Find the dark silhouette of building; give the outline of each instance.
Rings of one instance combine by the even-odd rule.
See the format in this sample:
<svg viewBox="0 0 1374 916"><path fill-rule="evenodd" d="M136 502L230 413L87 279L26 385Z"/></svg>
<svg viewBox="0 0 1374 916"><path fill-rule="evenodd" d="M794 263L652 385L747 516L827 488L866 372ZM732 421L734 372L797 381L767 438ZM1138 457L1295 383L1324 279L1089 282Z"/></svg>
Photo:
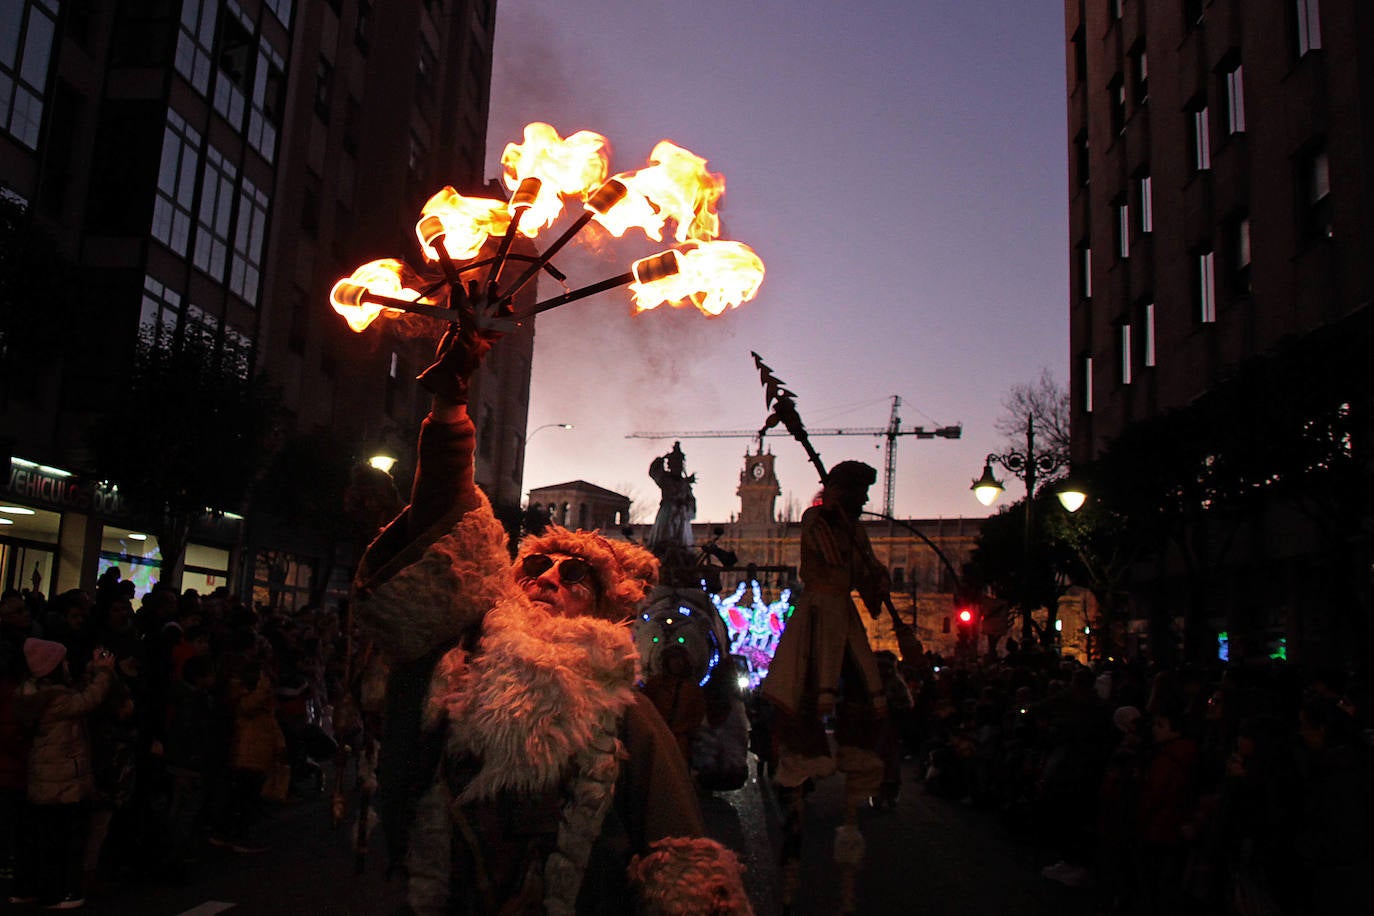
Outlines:
<svg viewBox="0 0 1374 916"><path fill-rule="evenodd" d="M62 348L23 389L0 398L6 452L31 481L49 480L35 465L74 472L74 480L101 480L85 444L88 421L113 407L134 421L157 404L120 405L116 396L140 332L207 334L220 347L239 351L279 386L288 416L284 437L328 429L358 460L382 451L400 459L396 478L408 480L414 431L429 402L413 377L431 358L440 327L431 321L378 321L363 334L354 334L328 307L329 288L363 262L388 256L421 264L413 228L425 200L446 184L468 195L506 196L483 179L496 0L440 0L387 4L364 0L186 0L180 3L100 4L25 0L7 5L0 28L0 184L9 198L23 201L32 227L54 238L80 286ZM204 545L217 551L200 565L261 599L298 604L328 576L346 582L345 546L251 506L212 507L248 515L248 523ZM472 411L483 437L476 474L501 514L518 520L533 333L529 325L504 340L478 376ZM119 523L93 485L66 499L57 485L14 485L0 495L41 511L44 530L24 539L48 574L44 590L93 585L99 556Z"/></svg>
<svg viewBox="0 0 1374 916"><path fill-rule="evenodd" d="M1118 439L1141 424L1224 394L1229 379L1254 359L1293 351L1319 333L1368 333L1374 290L1374 197L1370 100L1374 98L1374 15L1365 0L1066 0L1069 206L1072 451L1076 467L1098 459ZM1329 568L1308 519L1273 500L1208 535L1234 534L1229 552L1214 549L1205 569L1187 573L1179 555L1163 549L1137 568L1132 594L1140 612L1180 614L1192 603L1218 629L1247 630L1260 641L1311 645L1323 638L1320 607L1333 598L1313 585L1348 571Z"/></svg>

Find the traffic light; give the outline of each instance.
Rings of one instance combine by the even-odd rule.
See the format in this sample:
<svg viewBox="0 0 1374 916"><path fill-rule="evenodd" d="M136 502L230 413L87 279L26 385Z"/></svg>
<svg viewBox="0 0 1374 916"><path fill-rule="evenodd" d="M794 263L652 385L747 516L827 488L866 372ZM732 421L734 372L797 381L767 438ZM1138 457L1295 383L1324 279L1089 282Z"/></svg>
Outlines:
<svg viewBox="0 0 1374 916"><path fill-rule="evenodd" d="M960 651L971 651L977 644L977 632L980 621L980 617L975 608L968 606L961 606L956 608L955 615L957 635L957 641Z"/></svg>

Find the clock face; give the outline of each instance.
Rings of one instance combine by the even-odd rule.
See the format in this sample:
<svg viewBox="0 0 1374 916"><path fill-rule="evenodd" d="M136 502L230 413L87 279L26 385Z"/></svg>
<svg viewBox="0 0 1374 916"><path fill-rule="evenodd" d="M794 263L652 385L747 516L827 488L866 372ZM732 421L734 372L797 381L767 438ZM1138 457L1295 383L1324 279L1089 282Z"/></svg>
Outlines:
<svg viewBox="0 0 1374 916"><path fill-rule="evenodd" d="M752 466L751 473L754 479L760 480L765 476L766 470L764 466L760 463L757 463Z"/></svg>

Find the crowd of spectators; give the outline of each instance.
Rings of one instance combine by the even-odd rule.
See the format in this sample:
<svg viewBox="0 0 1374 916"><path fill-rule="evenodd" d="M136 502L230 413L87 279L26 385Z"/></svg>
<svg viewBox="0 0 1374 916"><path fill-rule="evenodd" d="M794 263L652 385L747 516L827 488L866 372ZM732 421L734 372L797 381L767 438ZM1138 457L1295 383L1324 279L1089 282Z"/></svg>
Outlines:
<svg viewBox="0 0 1374 916"><path fill-rule="evenodd" d="M895 713L907 754L916 761L926 791L995 813L1040 856L1044 878L1087 889L1103 914L1233 914L1259 916L1361 912L1369 906L1364 878L1374 864L1371 830L1374 823L1374 697L1358 678L1277 661L1158 670L1126 662L1085 665L1050 654L1021 652L1014 646L1007 658L955 664L928 654L898 668L913 697L912 709Z"/></svg>
<svg viewBox="0 0 1374 916"><path fill-rule="evenodd" d="M182 880L209 843L242 855L265 851L256 833L264 801L289 801L303 786L323 787L322 764L334 747L330 698L339 694L344 645L336 612L309 607L287 614L252 608L222 588L204 596L158 584L139 597L134 584L113 567L101 576L95 596L76 589L47 600L38 592L7 591L0 598L0 883L12 904L34 903L52 908L79 908L90 886L130 879Z"/></svg>

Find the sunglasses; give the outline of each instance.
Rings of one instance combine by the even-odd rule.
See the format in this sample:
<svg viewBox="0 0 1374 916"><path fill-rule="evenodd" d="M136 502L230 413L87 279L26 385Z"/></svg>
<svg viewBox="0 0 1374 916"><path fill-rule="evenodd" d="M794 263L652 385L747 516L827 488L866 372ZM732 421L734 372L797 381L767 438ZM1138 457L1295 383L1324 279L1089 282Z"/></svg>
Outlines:
<svg viewBox="0 0 1374 916"><path fill-rule="evenodd" d="M583 582L590 584L592 568L589 562L577 557L568 557L557 563L560 580L566 585L573 585ZM543 554L530 554L521 560L521 570L523 575L532 579L542 575L555 565L553 558Z"/></svg>

